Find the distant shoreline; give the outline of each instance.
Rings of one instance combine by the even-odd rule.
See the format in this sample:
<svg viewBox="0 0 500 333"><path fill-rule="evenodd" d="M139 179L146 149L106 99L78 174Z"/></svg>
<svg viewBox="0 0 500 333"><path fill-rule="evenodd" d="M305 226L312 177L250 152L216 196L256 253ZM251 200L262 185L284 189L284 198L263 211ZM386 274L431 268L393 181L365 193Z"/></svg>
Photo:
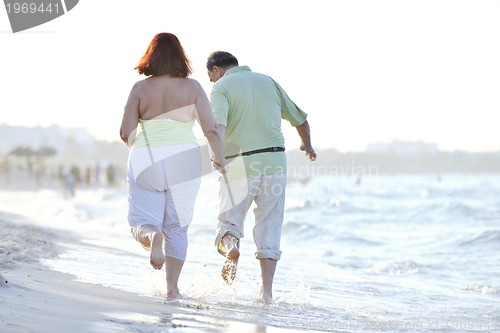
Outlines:
<svg viewBox="0 0 500 333"><path fill-rule="evenodd" d="M393 142L368 145L367 150L362 152L340 152L333 148L327 149L317 149L318 158L311 164L297 147L285 146L288 163L288 173L291 178L298 178L303 175L319 174L341 176L360 176L398 174L433 174L456 173L500 173L500 152L439 151L437 144L419 141L411 142L394 140ZM33 128L0 124L0 163L0 180L16 170L28 169L35 171L47 172L52 168L76 166L83 172L99 168L102 177L107 166L113 166L119 175L123 176L129 150L124 143L117 141L104 141L95 139L86 128L63 128L57 125ZM42 151L46 151L46 155L40 155ZM31 155L25 155L29 150Z"/></svg>
<svg viewBox="0 0 500 333"><path fill-rule="evenodd" d="M287 151L287 156L289 171L294 169L315 174L342 176L361 176L399 174L435 174L458 173L500 173L500 152L487 153L449 152L422 153L416 154L406 154L390 152L383 153L363 152L356 152L342 153L332 149L328 150L317 150L318 156L315 162L308 162L301 151ZM320 168L324 171L319 172Z"/></svg>

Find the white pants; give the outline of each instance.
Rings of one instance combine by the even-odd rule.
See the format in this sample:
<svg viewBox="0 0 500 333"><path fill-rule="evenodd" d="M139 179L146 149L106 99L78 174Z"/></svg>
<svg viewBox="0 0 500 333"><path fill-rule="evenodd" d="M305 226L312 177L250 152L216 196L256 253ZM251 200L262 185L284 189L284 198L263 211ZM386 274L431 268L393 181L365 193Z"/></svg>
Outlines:
<svg viewBox="0 0 500 333"><path fill-rule="evenodd" d="M174 145L167 147L150 147L157 160L154 164L150 163L147 148L141 149L133 149L130 154L127 173L128 195L129 208L128 219L133 237L139 242L138 233L141 227L148 224L156 227L163 232L165 239L164 255L185 261L187 251L188 241L187 232L193 216L196 197L200 186L201 169L199 165L200 155L198 147L190 145ZM150 165L140 165L146 162Z"/></svg>
<svg viewBox="0 0 500 333"><path fill-rule="evenodd" d="M287 174L257 176L236 180L226 183L221 176L220 185L220 204L215 244L219 252L225 256L225 249L221 244L222 237L228 233L239 239L244 237L244 223L246 215L252 203L255 202L253 236L256 247L255 258L260 259L268 259L279 260L281 256L280 243L284 212L285 192L287 181Z"/></svg>

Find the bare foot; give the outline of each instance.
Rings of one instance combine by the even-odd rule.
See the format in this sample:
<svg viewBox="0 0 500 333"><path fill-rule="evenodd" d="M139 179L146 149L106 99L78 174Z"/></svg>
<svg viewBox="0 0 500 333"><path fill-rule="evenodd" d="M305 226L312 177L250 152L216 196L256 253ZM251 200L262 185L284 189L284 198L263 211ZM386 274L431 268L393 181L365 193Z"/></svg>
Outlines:
<svg viewBox="0 0 500 333"><path fill-rule="evenodd" d="M150 262L153 268L157 269L155 270L160 270L163 266L165 260L163 252L163 236L161 232L159 233L153 233L152 236L151 247Z"/></svg>
<svg viewBox="0 0 500 333"><path fill-rule="evenodd" d="M264 305L269 305L274 303L272 295L272 291L264 291L263 285L262 287L261 285L260 292L261 299Z"/></svg>
<svg viewBox="0 0 500 333"><path fill-rule="evenodd" d="M180 294L179 290L172 290L167 291L167 298L170 302L170 300L175 300L183 298L184 297Z"/></svg>
<svg viewBox="0 0 500 333"><path fill-rule="evenodd" d="M222 269L221 274L223 279L227 284L231 285L233 282L236 276L237 269L237 265L240 253L238 247L237 248L235 244L233 244L234 246L229 249L226 254L226 260L222 267Z"/></svg>
<svg viewBox="0 0 500 333"><path fill-rule="evenodd" d="M274 303L272 295L272 293L265 292L267 293L261 293L261 298L264 304L269 305Z"/></svg>

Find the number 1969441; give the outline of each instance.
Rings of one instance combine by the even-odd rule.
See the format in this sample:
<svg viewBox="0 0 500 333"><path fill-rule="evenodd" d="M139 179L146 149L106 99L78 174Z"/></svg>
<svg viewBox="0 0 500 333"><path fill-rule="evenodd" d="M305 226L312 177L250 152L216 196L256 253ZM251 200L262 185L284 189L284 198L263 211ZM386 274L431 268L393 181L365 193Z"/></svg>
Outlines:
<svg viewBox="0 0 500 333"><path fill-rule="evenodd" d="M39 3L21 3L15 2L13 3L6 3L6 7L8 14L14 13L15 14L24 14L45 13L43 12L52 13L52 12L59 13L61 9L58 2L52 3L51 2L38 4Z"/></svg>

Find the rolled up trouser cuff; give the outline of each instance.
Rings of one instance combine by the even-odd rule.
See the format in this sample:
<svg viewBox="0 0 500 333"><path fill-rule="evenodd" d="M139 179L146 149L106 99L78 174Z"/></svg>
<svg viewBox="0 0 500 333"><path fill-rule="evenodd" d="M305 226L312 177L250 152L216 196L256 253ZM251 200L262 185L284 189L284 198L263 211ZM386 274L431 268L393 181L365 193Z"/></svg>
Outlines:
<svg viewBox="0 0 500 333"><path fill-rule="evenodd" d="M282 251L278 250L267 249L263 250L257 250L255 253L256 260L257 259L270 259L278 261L281 257Z"/></svg>
<svg viewBox="0 0 500 333"><path fill-rule="evenodd" d="M239 249L240 242L240 238L244 236L239 232L239 230L236 226L229 224L221 224L217 229L216 237L214 243L218 251L221 255L225 257L226 255L226 250L225 246L222 245L222 238L227 234L229 234L233 236L237 239L237 246Z"/></svg>

